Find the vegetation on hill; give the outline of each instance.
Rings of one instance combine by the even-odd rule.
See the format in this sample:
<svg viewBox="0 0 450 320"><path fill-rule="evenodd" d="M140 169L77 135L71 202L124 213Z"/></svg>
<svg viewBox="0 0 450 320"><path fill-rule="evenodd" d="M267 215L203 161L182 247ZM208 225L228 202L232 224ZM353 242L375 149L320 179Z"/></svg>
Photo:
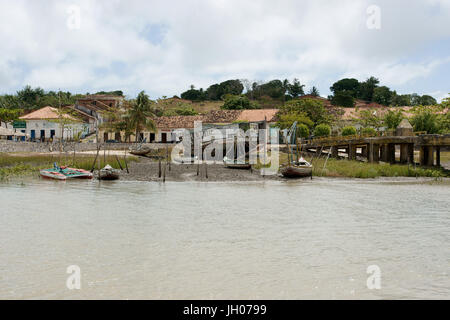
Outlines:
<svg viewBox="0 0 450 320"><path fill-rule="evenodd" d="M433 105L437 104L437 100L428 95L421 96L416 93L400 95L386 86L379 86L380 81L376 77L371 77L364 81L361 82L353 78L344 78L334 83L330 88L333 93L329 98L333 105L345 107L354 107L356 98L364 101L377 103L386 106L406 106L429 105Z"/></svg>

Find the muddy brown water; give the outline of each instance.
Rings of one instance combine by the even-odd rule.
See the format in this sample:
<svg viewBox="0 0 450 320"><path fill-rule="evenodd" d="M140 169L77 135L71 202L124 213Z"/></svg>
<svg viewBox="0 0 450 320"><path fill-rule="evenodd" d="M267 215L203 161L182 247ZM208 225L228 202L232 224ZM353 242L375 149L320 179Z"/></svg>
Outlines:
<svg viewBox="0 0 450 320"><path fill-rule="evenodd" d="M72 299L77 298L160 299L363 299L450 298L449 266L450 188L448 183L417 183L413 178L397 181L367 180L315 179L299 181L220 182L170 182L166 183L121 181L117 182L77 181L58 182L41 180L14 181L0 184L0 299ZM66 285L67 266L79 265L81 273L81 290L69 290ZM381 289L370 290L367 286L367 267L377 265L381 272Z"/></svg>

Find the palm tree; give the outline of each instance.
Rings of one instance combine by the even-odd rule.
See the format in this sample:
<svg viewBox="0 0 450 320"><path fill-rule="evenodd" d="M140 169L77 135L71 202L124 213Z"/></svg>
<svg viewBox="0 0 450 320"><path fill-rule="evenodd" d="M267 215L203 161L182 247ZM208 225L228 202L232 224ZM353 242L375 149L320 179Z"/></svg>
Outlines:
<svg viewBox="0 0 450 320"><path fill-rule="evenodd" d="M152 131L156 131L156 126L152 118L155 116L152 107L152 103L147 94L142 90L138 95L136 99L131 103L131 107L128 111L126 117L129 121L130 126L134 128L135 132L136 142L137 142L138 133L145 129Z"/></svg>
<svg viewBox="0 0 450 320"><path fill-rule="evenodd" d="M320 94L318 90L315 86L313 86L309 93L309 94L313 96L318 97L320 96Z"/></svg>

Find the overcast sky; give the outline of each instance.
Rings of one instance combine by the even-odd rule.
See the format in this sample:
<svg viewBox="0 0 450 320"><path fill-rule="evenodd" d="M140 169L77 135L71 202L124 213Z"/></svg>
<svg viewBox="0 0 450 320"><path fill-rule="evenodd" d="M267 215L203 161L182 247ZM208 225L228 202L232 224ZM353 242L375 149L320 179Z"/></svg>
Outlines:
<svg viewBox="0 0 450 320"><path fill-rule="evenodd" d="M58 1L44 0L0 0L0 93L13 93L27 84L50 90L58 89L80 93L121 89L131 98L143 89L153 98L178 95L192 84L199 88L227 79L239 79L262 80L299 78L309 88L315 85L323 96L328 96L331 83L343 77L353 77L362 80L372 75L399 93L429 94L440 100L450 92L450 0L398 0L392 1L338 0L284 1L262 0L173 0L169 1L107 0Z"/></svg>

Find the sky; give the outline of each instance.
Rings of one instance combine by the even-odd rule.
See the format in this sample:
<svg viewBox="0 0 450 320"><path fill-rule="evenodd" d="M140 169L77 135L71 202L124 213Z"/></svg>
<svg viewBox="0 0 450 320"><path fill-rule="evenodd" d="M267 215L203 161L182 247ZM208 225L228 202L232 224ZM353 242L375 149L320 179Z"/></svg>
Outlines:
<svg viewBox="0 0 450 320"><path fill-rule="evenodd" d="M409 93L430 94L440 101L450 93L450 0L341 0L337 1L329 0L173 0L169 1L111 0L38 0L0 0L0 94L13 93L27 85L42 87L46 90L61 90L81 93L116 90L123 90L128 97L134 97L143 89L154 99L164 96L179 95L191 86L207 88L211 84L230 79L247 79L251 81L268 81L274 79L299 79L309 89L315 85L323 96L330 94L329 86L343 77L353 77L362 81L373 75L400 94Z"/></svg>

